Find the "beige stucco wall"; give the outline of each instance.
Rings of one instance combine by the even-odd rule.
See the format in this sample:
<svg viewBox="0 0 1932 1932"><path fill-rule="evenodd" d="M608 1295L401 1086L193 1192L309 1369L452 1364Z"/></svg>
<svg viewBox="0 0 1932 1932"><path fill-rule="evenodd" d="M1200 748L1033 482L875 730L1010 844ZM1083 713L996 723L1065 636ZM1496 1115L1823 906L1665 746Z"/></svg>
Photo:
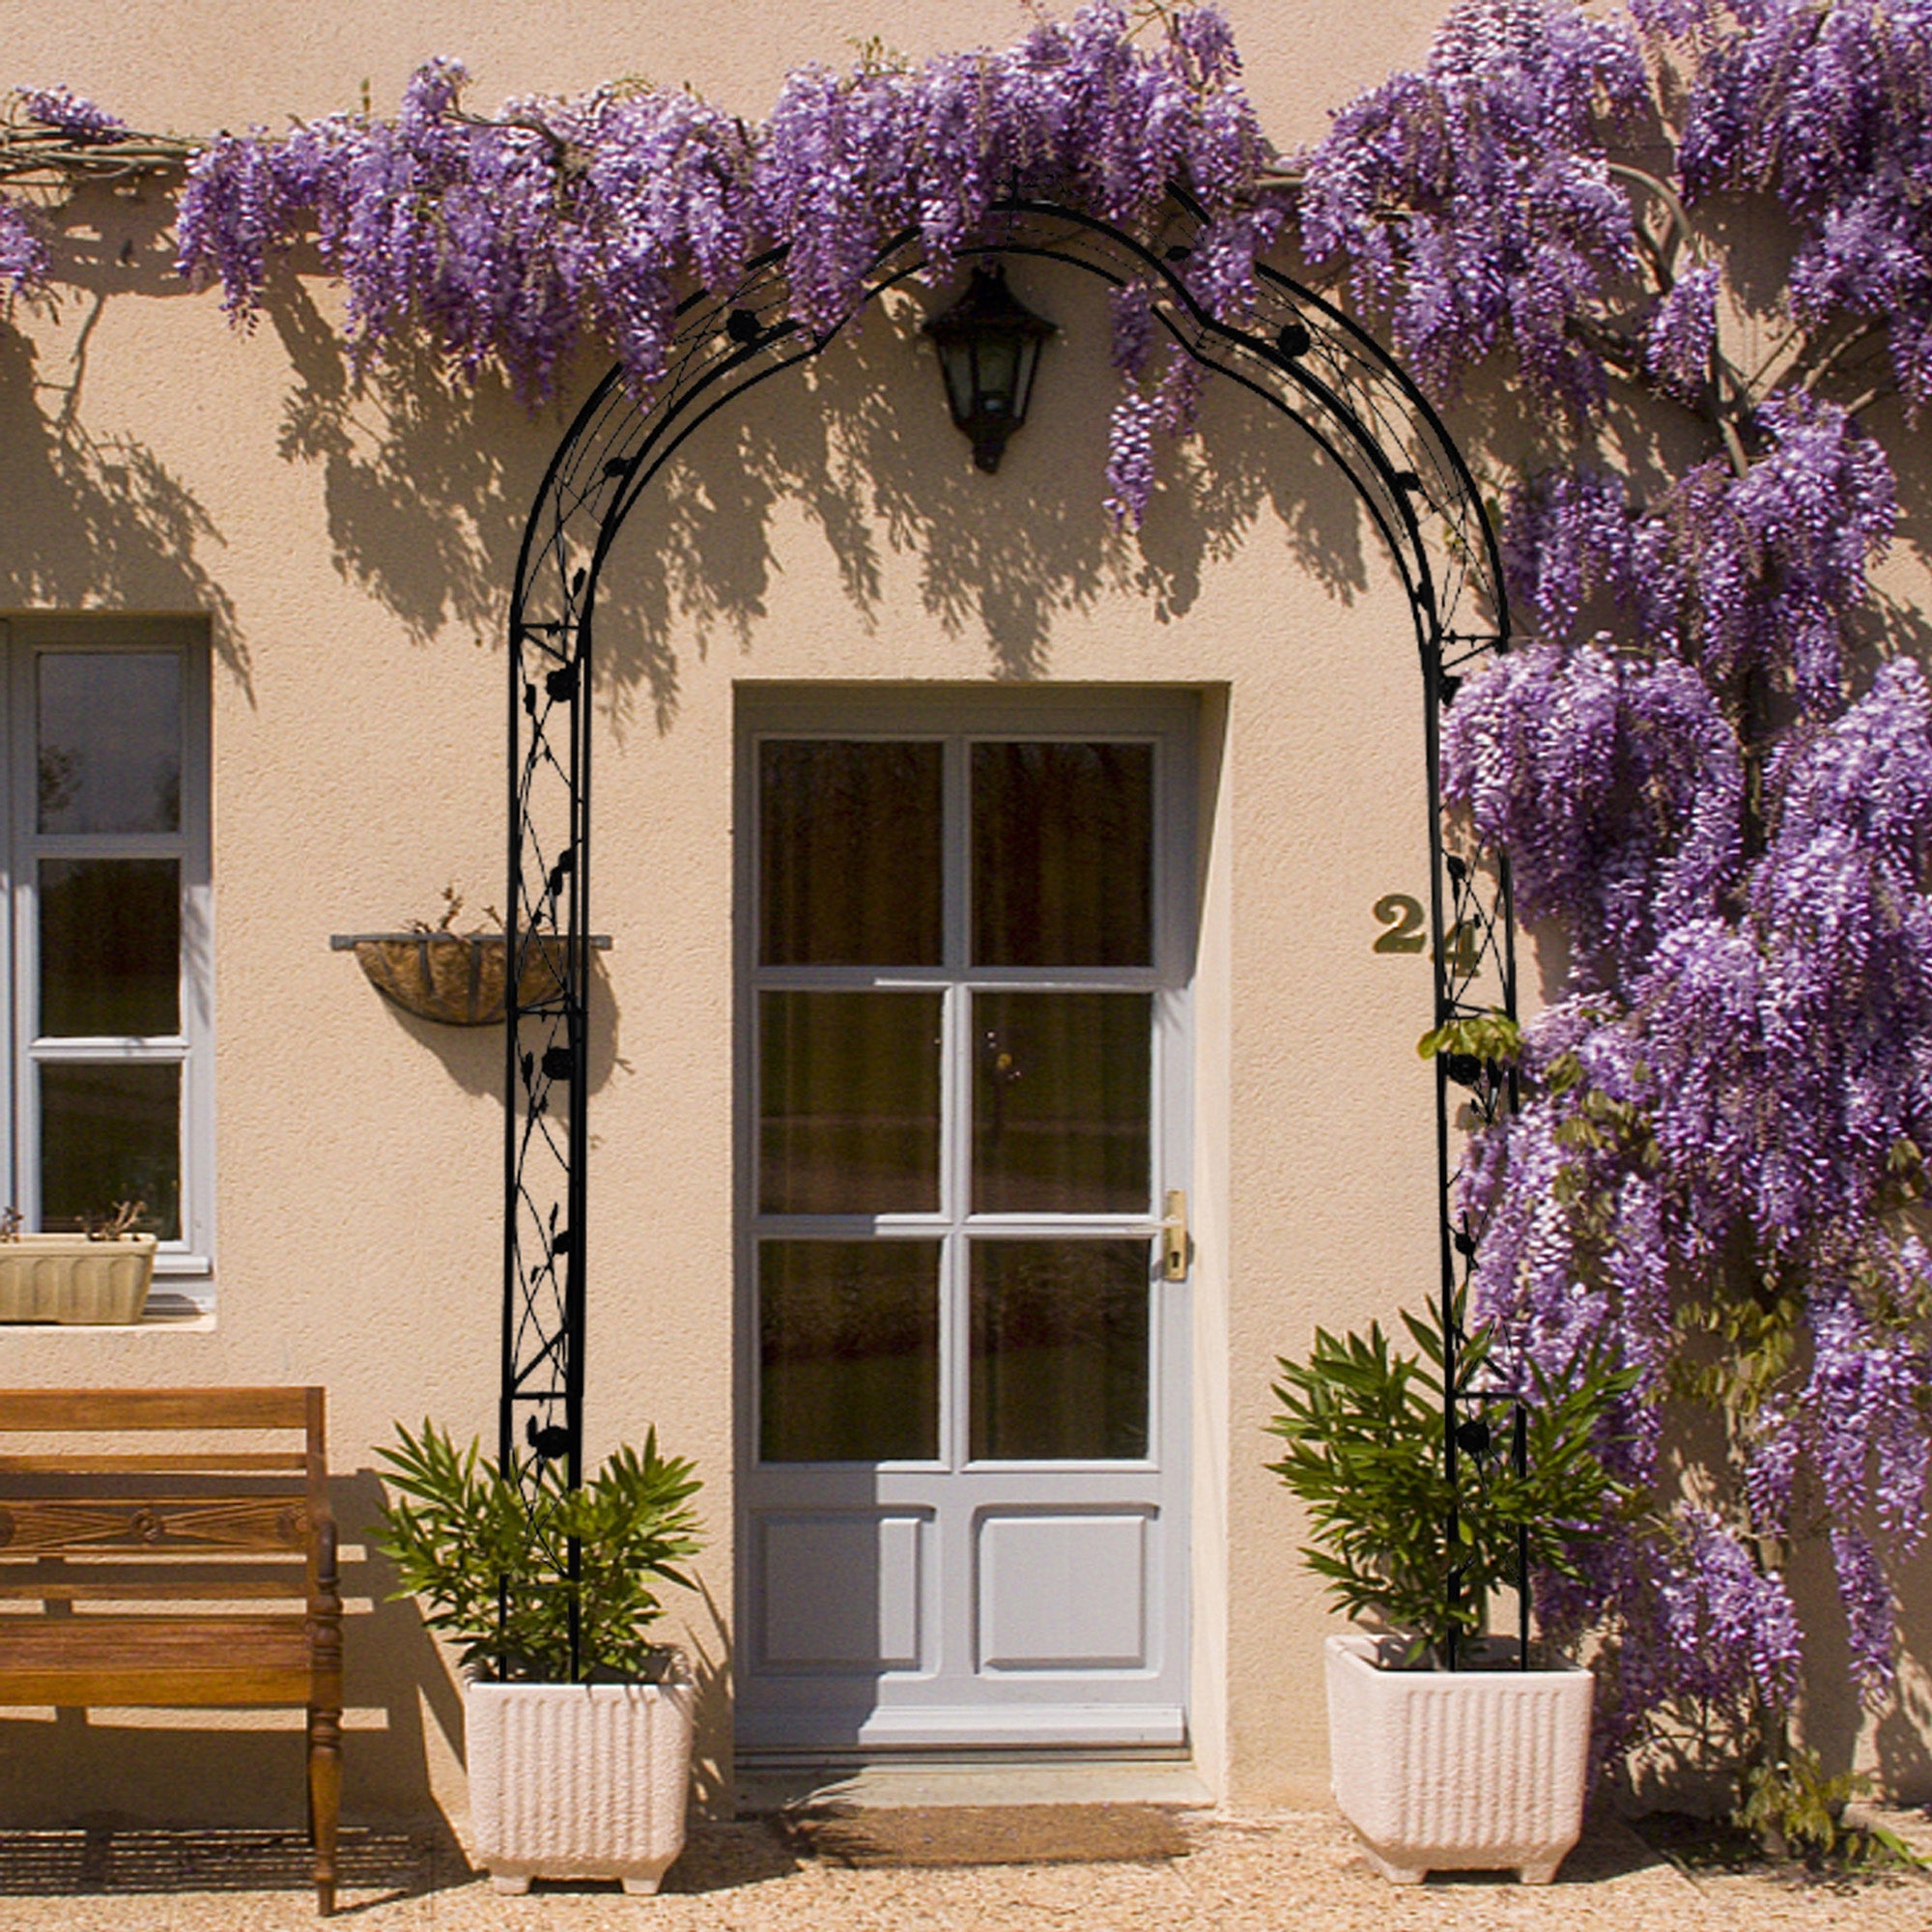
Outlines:
<svg viewBox="0 0 1932 1932"><path fill-rule="evenodd" d="M1030 266L1015 285L1060 324L1030 424L993 480L971 469L908 314L892 314L709 428L625 533L603 619L594 925L615 936L598 985L588 1348L591 1453L655 1425L707 1474L706 1602L680 1605L685 1638L709 1669L727 1663L731 1601L732 724L741 682L1097 683L1203 693L1202 971L1196 998L1195 1744L1208 1781L1237 1802L1316 1797L1325 1784L1319 1594L1297 1563L1295 1516L1263 1467L1272 1357L1431 1293L1435 1276L1432 1082L1413 1046L1430 1014L1427 960L1371 954L1376 897L1426 891L1419 688L1404 599L1336 473L1251 403L1210 390L1203 440L1134 541L1112 532L1099 506L1109 379L1096 286ZM354 1532L374 1507L373 1447L427 1412L462 1435L494 1431L499 1288L501 1035L433 1028L383 1004L327 937L432 915L448 881L477 909L502 898L502 613L524 511L591 367L532 419L488 384L473 397L380 379L353 388L331 342L329 287L293 282L250 336L172 282L151 195L83 209L81 287L0 338L0 606L209 611L213 619L218 1313L200 1326L5 1334L8 1382L323 1382L343 1517ZM61 2L10 20L10 76L69 83L139 122L203 129L353 104L366 76L380 107L421 55L464 54L483 101L640 71L762 113L783 69L873 34L914 54L1019 30L1006 5L766 6L753 32L721 32L715 7L588 0L559 7L227 4L176 9ZM294 1738L81 1725L36 1717L0 1720L0 1815L292 1816L299 1801ZM349 1812L366 1817L461 1808L461 1702L408 1605L384 1605L379 1565L352 1569L367 1606L350 1634ZM1426 43L1433 7L1379 0L1373 17L1232 0L1264 118L1284 144L1319 133L1326 108ZM706 1800L728 1802L728 1713L710 1699Z"/></svg>

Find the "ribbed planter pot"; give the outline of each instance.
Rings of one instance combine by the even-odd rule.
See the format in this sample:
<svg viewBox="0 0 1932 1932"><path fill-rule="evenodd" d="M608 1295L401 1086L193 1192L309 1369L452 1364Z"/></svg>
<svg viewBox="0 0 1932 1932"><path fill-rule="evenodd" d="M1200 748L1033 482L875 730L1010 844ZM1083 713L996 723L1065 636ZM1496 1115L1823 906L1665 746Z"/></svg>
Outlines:
<svg viewBox="0 0 1932 1932"><path fill-rule="evenodd" d="M497 1890L523 1893L534 1878L618 1879L629 1893L653 1893L684 1846L696 1688L686 1679L660 1684L544 1684L470 1682L466 1692L468 1767L474 1854Z"/></svg>
<svg viewBox="0 0 1932 1932"><path fill-rule="evenodd" d="M1586 1669L1437 1671L1380 1668L1377 1639L1351 1633L1326 1638L1326 1675L1334 1796L1376 1868L1394 1884L1418 1884L1430 1870L1516 1868L1524 1884L1548 1884L1581 1833L1594 1680Z"/></svg>
<svg viewBox="0 0 1932 1932"><path fill-rule="evenodd" d="M97 1241L80 1235L24 1235L0 1242L0 1322L52 1322L81 1324L131 1324L139 1320L151 1286L158 1239L153 1235L131 1235Z"/></svg>

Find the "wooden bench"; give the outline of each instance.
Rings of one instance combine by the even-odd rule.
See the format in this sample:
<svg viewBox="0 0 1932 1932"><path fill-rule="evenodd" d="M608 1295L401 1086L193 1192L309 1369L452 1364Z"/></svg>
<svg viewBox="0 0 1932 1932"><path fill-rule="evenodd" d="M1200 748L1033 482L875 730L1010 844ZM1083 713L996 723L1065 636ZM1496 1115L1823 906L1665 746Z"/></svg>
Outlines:
<svg viewBox="0 0 1932 1932"><path fill-rule="evenodd" d="M0 1390L0 1435L43 1436L28 1453L0 1453L0 1704L65 1707L306 1706L308 1830L320 1914L333 1912L340 1786L341 1618L335 1530L327 1499L323 1389L267 1388ZM263 1431L300 1434L300 1447L256 1447ZM208 1448L224 1432L249 1432L248 1447ZM90 1438L53 1448L60 1436ZM266 1607L292 1598L299 1607Z"/></svg>

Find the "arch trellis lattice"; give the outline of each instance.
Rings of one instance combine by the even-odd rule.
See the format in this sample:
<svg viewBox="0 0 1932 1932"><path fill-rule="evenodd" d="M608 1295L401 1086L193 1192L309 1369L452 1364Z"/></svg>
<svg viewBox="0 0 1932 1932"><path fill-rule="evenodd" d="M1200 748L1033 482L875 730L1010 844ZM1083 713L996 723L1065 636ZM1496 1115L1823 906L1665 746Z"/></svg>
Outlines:
<svg viewBox="0 0 1932 1932"><path fill-rule="evenodd" d="M518 966L540 948L565 962L554 992L526 1003L515 971L506 1057L505 1237L499 1456L530 1487L545 1462L581 1480L584 1377L587 1086L594 614L601 573L626 518L692 434L752 387L824 352L838 331L815 336L788 313L783 248L757 259L729 295L696 294L682 305L667 375L646 407L612 369L586 402L555 451L526 530L511 604L508 800L510 923ZM965 255L1033 256L1086 271L1116 287L1133 278L1151 285L1156 326L1188 355L1297 424L1349 478L1393 558L1406 593L1421 666L1435 1023L1517 1006L1507 860L1456 854L1445 842L1437 778L1438 714L1471 668L1508 645L1500 565L1472 477L1438 417L1412 382L1365 332L1319 295L1264 268L1254 311L1236 324L1214 320L1194 300L1181 276L1202 214L1176 193L1163 234L1142 241L1060 204L1015 199L999 204L990 229ZM1486 1120L1510 1103L1509 1075L1492 1065L1448 1054L1437 1058L1437 1175L1443 1293L1464 1278L1481 1231L1453 1224L1453 1111L1463 1104ZM926 267L916 230L881 250L854 312Z"/></svg>

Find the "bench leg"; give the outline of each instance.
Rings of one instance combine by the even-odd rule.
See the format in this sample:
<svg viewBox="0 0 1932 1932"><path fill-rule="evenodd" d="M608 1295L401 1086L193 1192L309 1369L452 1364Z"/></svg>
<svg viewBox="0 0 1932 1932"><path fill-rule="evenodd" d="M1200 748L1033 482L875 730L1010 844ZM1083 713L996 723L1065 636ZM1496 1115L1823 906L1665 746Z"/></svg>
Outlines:
<svg viewBox="0 0 1932 1932"><path fill-rule="evenodd" d="M309 1833L314 1849L314 1871L319 1916L329 1917L334 1910L337 1880L336 1859L341 1781L341 1734L339 1710L310 1707L307 1725L308 1760L307 1771Z"/></svg>

